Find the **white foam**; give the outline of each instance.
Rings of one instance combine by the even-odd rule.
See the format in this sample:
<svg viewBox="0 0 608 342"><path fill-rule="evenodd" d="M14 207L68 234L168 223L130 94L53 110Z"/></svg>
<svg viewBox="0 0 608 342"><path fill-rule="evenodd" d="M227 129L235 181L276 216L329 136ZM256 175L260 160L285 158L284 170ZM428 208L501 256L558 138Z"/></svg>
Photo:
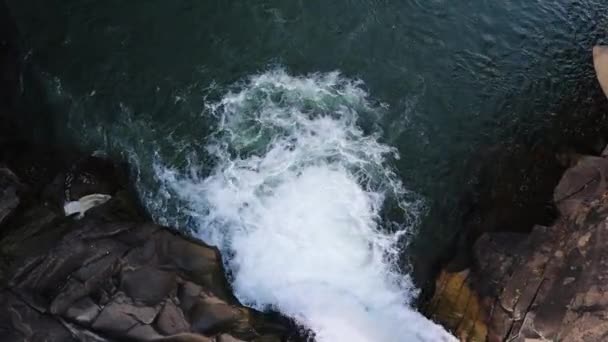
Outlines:
<svg viewBox="0 0 608 342"><path fill-rule="evenodd" d="M189 213L198 226L200 236L221 249L233 274L233 283L237 296L245 303L262 309L272 307L294 318L315 332L317 342L350 341L455 341L452 335L411 308L410 303L416 293L408 276L396 271L395 262L420 205L402 185L385 160L396 151L379 142L376 135L364 133L357 125L358 115L371 115L382 110L371 105L360 83L348 80L335 73L293 77L280 69L253 77L208 109L218 117L221 126L208 149L217 159L217 165L210 176L198 178L195 172L185 175L159 165L156 173L171 192L187 203ZM388 199L398 204L404 217L396 223L400 229L381 227L381 209Z"/></svg>

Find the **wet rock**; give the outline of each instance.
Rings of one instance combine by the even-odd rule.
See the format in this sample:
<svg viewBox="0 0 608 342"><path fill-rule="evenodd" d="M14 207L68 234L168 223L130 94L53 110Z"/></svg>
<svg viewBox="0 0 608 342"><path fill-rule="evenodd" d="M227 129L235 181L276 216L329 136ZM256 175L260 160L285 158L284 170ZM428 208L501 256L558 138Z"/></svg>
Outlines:
<svg viewBox="0 0 608 342"><path fill-rule="evenodd" d="M566 171L560 183L554 193L554 200L563 216L573 218L580 213L579 209L582 204L589 199L599 196L606 190L607 184L608 160L604 158L588 156L583 158L573 167Z"/></svg>
<svg viewBox="0 0 608 342"><path fill-rule="evenodd" d="M85 341L107 339L145 341L211 341L222 336L225 341L230 335L239 340L252 341L262 337L274 336L280 339L280 328L269 332L262 315L242 306L232 294L224 273L221 257L217 249L157 225L145 222L132 208L128 196L122 196L119 188L108 202L90 209L82 219L78 220L64 216L56 210L33 201L32 206L18 212L10 221L19 228L9 230L0 239L0 283L6 290L0 294L0 300L6 303L0 314L6 316L0 324L1 341L35 340L40 326L48 330L49 340L66 341L71 339ZM5 194L14 182L0 182L0 194Z"/></svg>
<svg viewBox="0 0 608 342"><path fill-rule="evenodd" d="M21 88L22 72L16 27L4 3L0 2L0 136L0 341L197 341L210 342L228 335L248 342L267 336L281 337L284 332L275 324L265 324L265 315L242 306L232 294L222 266L222 259L217 249L145 220L131 194L124 173L125 168L102 158L91 156L82 157L65 149L57 150L46 143L51 136L48 112L23 113L16 110L16 105L23 95L44 103L44 93L38 89L30 89L26 95ZM65 202L79 202L76 212L87 213L79 220L63 216ZM35 103L33 109L44 105Z"/></svg>
<svg viewBox="0 0 608 342"><path fill-rule="evenodd" d="M608 256L605 252L605 242L608 235L608 188L606 180L608 161L602 158L587 156L565 172L553 196L562 216L550 227L537 226L528 234L488 233L479 238L474 246L475 263L466 271L458 273L443 272L432 303L440 303L430 308L434 317L456 332L464 341L524 341L538 339L552 341L602 341L608 332L608 298L605 293L608 276ZM471 336L471 326L486 327L474 330L480 334Z"/></svg>
<svg viewBox="0 0 608 342"><path fill-rule="evenodd" d="M248 315L246 311L229 305L214 298L199 301L189 312L190 321L192 325L192 330L204 334L212 334L220 330L224 327L228 327L233 330L239 330L246 334L247 327Z"/></svg>
<svg viewBox="0 0 608 342"><path fill-rule="evenodd" d="M171 291L176 288L176 274L174 273L161 270L144 265L140 269L129 270L122 273L121 287L128 296L136 301L149 305L155 305L159 303L168 296ZM146 287L141 285L146 283Z"/></svg>
<svg viewBox="0 0 608 342"><path fill-rule="evenodd" d="M8 169L4 167L0 167L0 230L3 224L15 211L21 202L20 194L19 193L22 186L15 175Z"/></svg>
<svg viewBox="0 0 608 342"><path fill-rule="evenodd" d="M519 341L541 339L552 341L601 341L608 332L608 298L604 294L606 289L605 282L608 278L608 257L605 252L605 239L608 235L608 188L604 185L603 176L608 169L608 163L595 157L587 157L566 172L555 192L555 196L562 217L551 227L536 226L528 235L489 233L479 238L474 247L476 263L467 270L459 273L442 272L430 310L437 319L453 330L465 341ZM471 335L471 327L482 327L474 330L477 334Z"/></svg>
<svg viewBox="0 0 608 342"><path fill-rule="evenodd" d="M226 334L219 335L216 340L218 341L216 342L242 342L242 340L237 339L234 337L230 335Z"/></svg>
<svg viewBox="0 0 608 342"><path fill-rule="evenodd" d="M147 321L153 321L156 314L156 311L152 308L135 306L131 303L124 303L120 302L112 302L105 306L103 310L96 318L92 326L96 331L102 331L111 336L118 337L127 335L128 331L137 326L143 324Z"/></svg>
<svg viewBox="0 0 608 342"><path fill-rule="evenodd" d="M190 326L184 315L183 311L179 309L177 305L172 301L167 301L164 305L159 315L156 325L158 330L165 335L173 335L190 331Z"/></svg>
<svg viewBox="0 0 608 342"><path fill-rule="evenodd" d="M209 338L201 335L189 333L176 334L178 335L167 336L152 340L158 342L216 342L214 338Z"/></svg>
<svg viewBox="0 0 608 342"><path fill-rule="evenodd" d="M473 262L464 270L457 272L443 271L438 279L436 290L428 313L452 330L464 341L604 341L608 335L608 299L606 282L608 278L608 255L605 251L608 234L608 160L605 152L600 157L575 155L567 160L570 166L563 174L553 193L553 201L559 212L559 218L549 226L536 225L531 231L516 233L489 231L477 238L472 248ZM608 79L608 50L597 48L593 51L599 81L605 91Z"/></svg>
<svg viewBox="0 0 608 342"><path fill-rule="evenodd" d="M30 306L9 291L5 290L0 292L0 305L2 309L0 311L0 340L4 342L39 341L59 342L78 341L72 335L69 330L64 327L60 320L55 317L50 317Z"/></svg>
<svg viewBox="0 0 608 342"><path fill-rule="evenodd" d="M255 339L255 342L280 342L281 340L275 335L263 335L265 336L260 336L260 337Z"/></svg>
<svg viewBox="0 0 608 342"><path fill-rule="evenodd" d="M94 156L87 156L74 163L68 172L64 175L64 192L66 201L77 201L85 196L95 194L112 195L120 188L120 179L122 176L119 171L111 161Z"/></svg>
<svg viewBox="0 0 608 342"><path fill-rule="evenodd" d="M445 325L451 328L462 341L484 341L487 334L487 327L482 318L484 313L478 295L473 291L469 282L470 270L464 271L455 273L441 272L437 280L436 289L436 294L429 305L428 312L432 313L431 317L442 322Z"/></svg>
<svg viewBox="0 0 608 342"><path fill-rule="evenodd" d="M71 304L71 306L66 309L65 316L70 320L75 322L86 326L90 326L94 319L100 314L102 310L100 306L95 303L90 297L85 297Z"/></svg>

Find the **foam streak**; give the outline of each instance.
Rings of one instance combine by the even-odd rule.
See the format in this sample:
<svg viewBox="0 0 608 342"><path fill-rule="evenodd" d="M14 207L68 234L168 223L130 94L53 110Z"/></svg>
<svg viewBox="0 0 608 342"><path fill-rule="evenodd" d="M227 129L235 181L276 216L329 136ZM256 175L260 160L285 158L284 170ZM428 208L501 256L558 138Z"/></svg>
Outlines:
<svg viewBox="0 0 608 342"><path fill-rule="evenodd" d="M387 163L387 157L395 155L395 150L379 142L377 135L364 133L356 124L360 115L377 115L381 109L370 105L367 95L358 82L348 80L335 73L293 77L280 69L253 77L208 109L221 121L220 128L207 150L219 160L213 172L205 178L178 174L172 170L160 167L157 173L173 193L186 202L202 238L217 245L228 258L227 263L234 275L233 284L238 297L247 304L261 309L273 307L315 331L317 341L389 341L454 341L453 337L411 308L410 303L416 292L408 276L396 271L395 262L403 242L403 234L410 228L420 203L405 189ZM381 209L389 198L400 206L404 214L397 232L388 232L382 228Z"/></svg>

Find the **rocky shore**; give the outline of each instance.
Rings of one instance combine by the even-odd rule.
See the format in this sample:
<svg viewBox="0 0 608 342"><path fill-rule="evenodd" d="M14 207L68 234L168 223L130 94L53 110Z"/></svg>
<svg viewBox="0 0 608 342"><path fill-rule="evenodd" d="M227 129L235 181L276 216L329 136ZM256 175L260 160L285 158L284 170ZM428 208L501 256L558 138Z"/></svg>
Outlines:
<svg viewBox="0 0 608 342"><path fill-rule="evenodd" d="M0 341L184 341L223 342L254 341L263 342L299 340L291 321L245 307L233 295L218 250L173 229L152 223L139 206L122 166L104 159L31 141L20 114L19 97L23 89L17 31L4 4L0 1ZM507 194L504 198L475 202L480 215L472 215L470 231L459 245L469 247L447 263L437 277L434 294L425 306L425 314L449 328L461 341L608 341L608 259L603 238L608 234L608 148L599 156L569 153L554 159L551 151L539 149L532 155L515 151L511 155L531 158L523 161L495 154L502 163L492 163L491 178L481 188L491 196ZM530 194L511 173L501 174L509 163L535 165L539 159L547 162L539 168L554 170L540 179L517 175L540 188L547 189L557 182L562 169L566 169L553 193L553 207L536 210L533 215L514 215L498 203L512 204L517 194L511 187L518 187L523 196ZM608 95L608 49L595 48L594 57L598 80ZM543 204L544 193L525 203ZM495 191L496 177L506 189ZM553 218L555 206L558 217L552 224L544 221ZM528 231L524 227L533 222L540 223Z"/></svg>
<svg viewBox="0 0 608 342"><path fill-rule="evenodd" d="M472 245L472 260L467 266L453 269L446 265L437 278L435 294L427 306L427 314L450 329L463 341L608 341L608 300L606 280L608 276L608 257L605 252L605 239L608 229L608 148L599 156L569 154L565 161L570 165L554 190L553 200L560 217L550 226L537 225L529 232L519 232L517 228L481 233ZM595 47L593 53L597 76L604 91L608 95L608 48Z"/></svg>
<svg viewBox="0 0 608 342"><path fill-rule="evenodd" d="M22 181L6 164L0 167L0 303L0 341L98 341L113 340L158 341L280 341L285 339L286 328L271 323L260 313L242 306L231 293L218 250L203 243L183 236L170 229L150 223L138 211L127 191L112 180L120 179L110 163L96 157L86 157L55 177L54 181L39 190ZM92 194L103 194L108 201L83 213L65 216L63 205L66 201L76 201Z"/></svg>
<svg viewBox="0 0 608 342"><path fill-rule="evenodd" d="M20 118L19 101L21 91L19 42L16 29L4 4L0 1L0 328L0 341L207 341L224 342L247 341L290 341L291 323L280 317L270 316L245 307L233 296L218 250L201 242L182 235L173 229L153 224L140 209L128 185L126 173L119 165L106 160L31 141Z"/></svg>

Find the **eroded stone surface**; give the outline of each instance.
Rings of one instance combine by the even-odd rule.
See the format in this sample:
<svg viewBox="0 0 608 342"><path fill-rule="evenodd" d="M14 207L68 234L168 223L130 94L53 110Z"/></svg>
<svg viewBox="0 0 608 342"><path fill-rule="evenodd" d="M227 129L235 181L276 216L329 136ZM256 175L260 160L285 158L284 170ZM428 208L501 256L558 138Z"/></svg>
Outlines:
<svg viewBox="0 0 608 342"><path fill-rule="evenodd" d="M608 335L608 285L608 254L605 246L608 237L608 159L588 156L582 158L564 174L555 191L554 198L561 216L551 227L536 226L528 235L505 233L485 233L474 245L475 263L466 272L466 278L459 274L441 274L434 301L441 303L450 303L451 314L445 314L446 308L431 308L438 319L451 328L465 341L604 341ZM484 326L487 331L479 329L473 331L483 333L472 335L470 326ZM475 303L481 303L479 310L476 309ZM476 317L470 311L479 313ZM465 302L462 298L472 298Z"/></svg>
<svg viewBox="0 0 608 342"><path fill-rule="evenodd" d="M565 171L553 194L553 200L559 212L559 218L550 227L536 226L528 233L513 233L489 231L479 237L473 246L473 262L468 269L456 273L442 272L438 280L435 295L429 307L429 313L452 330L464 341L559 341L580 342L608 340L608 255L606 247L608 235L608 148L599 156L577 156L571 160L570 168ZM594 48L594 60L598 79L604 91L608 91L608 47Z"/></svg>
<svg viewBox="0 0 608 342"><path fill-rule="evenodd" d="M117 340L154 341L250 341L278 337L285 332L275 325L272 331L266 330L270 325L260 325L263 315L242 306L232 294L224 273L221 257L217 249L183 236L164 227L145 222L132 208L128 198L118 190L109 202L92 209L80 220L62 215L60 206L46 206L35 202L13 219L20 229L12 229L0 238L0 283L6 290L0 293L0 341L41 340L36 336L44 329L46 341L88 341ZM0 182L0 195L6 192L14 182ZM87 183L87 191L97 191L94 183ZM104 182L101 187L108 189L113 187ZM92 179L101 179L93 175L88 175Z"/></svg>

